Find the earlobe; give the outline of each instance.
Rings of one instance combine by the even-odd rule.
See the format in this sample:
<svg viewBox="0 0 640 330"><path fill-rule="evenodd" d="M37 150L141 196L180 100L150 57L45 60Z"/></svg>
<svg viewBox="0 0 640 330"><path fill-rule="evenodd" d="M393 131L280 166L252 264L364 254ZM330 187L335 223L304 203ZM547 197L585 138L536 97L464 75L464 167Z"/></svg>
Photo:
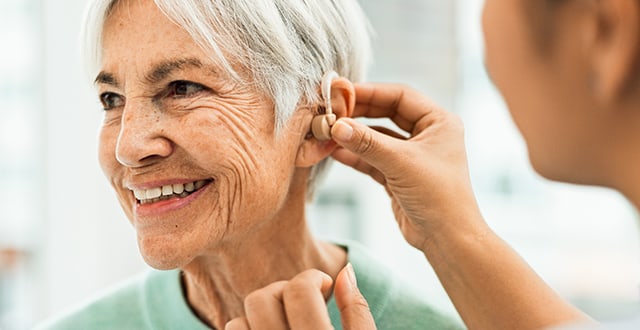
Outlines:
<svg viewBox="0 0 640 330"><path fill-rule="evenodd" d="M640 2L633 0L608 0L597 2L596 7L598 18L595 42L594 59L594 76L593 89L604 102L610 102L624 96L636 81L636 74L640 65Z"/></svg>

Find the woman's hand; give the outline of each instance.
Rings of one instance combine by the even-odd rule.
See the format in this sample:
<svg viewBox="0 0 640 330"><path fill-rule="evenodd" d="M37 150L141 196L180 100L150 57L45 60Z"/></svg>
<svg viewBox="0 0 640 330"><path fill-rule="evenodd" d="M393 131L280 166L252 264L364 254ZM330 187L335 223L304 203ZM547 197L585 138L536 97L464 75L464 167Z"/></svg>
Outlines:
<svg viewBox="0 0 640 330"><path fill-rule="evenodd" d="M430 238L446 232L461 232L465 229L485 228L470 183L464 141L463 124L457 116L438 107L420 93L406 86L391 84L357 84L354 117L388 118L407 133L403 135L384 128L372 129L349 118L340 119L332 128L332 137L342 147L332 154L335 159L368 175L384 186L391 199L394 213L405 239L413 246L423 251Z"/></svg>
<svg viewBox="0 0 640 330"><path fill-rule="evenodd" d="M482 329L537 329L570 322L589 321L589 318L563 300L537 276L511 248L488 228L481 215L471 188L466 157L462 123L458 117L439 108L418 92L408 87L390 84L356 85L356 105L354 116L377 118L387 117L408 134L408 138L387 129L374 130L349 118L341 119L332 127L332 138L344 148L335 151L333 157L339 161L369 175L385 187L391 198L396 219L406 240L425 254L467 327Z"/></svg>
<svg viewBox="0 0 640 330"><path fill-rule="evenodd" d="M304 272L287 281L281 281L273 283L248 295L244 300L245 316L231 320L226 326L225 330L272 329L333 329L326 306L326 301L331 294L332 280L327 274L312 269ZM359 292L353 270L350 263L337 275L334 292L336 302L341 314L343 328L347 330L362 329L375 329L375 324L365 299Z"/></svg>

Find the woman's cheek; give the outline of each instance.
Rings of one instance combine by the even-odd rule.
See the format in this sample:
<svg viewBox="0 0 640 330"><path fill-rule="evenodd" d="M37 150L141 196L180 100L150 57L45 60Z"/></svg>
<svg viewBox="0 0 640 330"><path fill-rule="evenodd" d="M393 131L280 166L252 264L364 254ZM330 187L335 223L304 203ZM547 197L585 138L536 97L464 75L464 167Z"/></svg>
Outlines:
<svg viewBox="0 0 640 330"><path fill-rule="evenodd" d="M261 223L273 217L285 199L288 186L287 182L273 182L276 177L271 171L280 171L273 167L273 161L264 157L260 157L252 154L256 157L250 157L251 153L247 153L242 150L236 150L231 157L225 157L225 166L219 177L220 205L229 212L226 221L232 233L245 233Z"/></svg>
<svg viewBox="0 0 640 330"><path fill-rule="evenodd" d="M250 179L252 177L242 170L240 165L238 163L225 166L223 171L216 178L216 187L218 195L218 213L219 220L225 223L228 231L227 234L232 237L236 234L245 232L253 223L252 211L254 200L249 196L253 188Z"/></svg>
<svg viewBox="0 0 640 330"><path fill-rule="evenodd" d="M226 165L222 174L225 185L228 189L229 202L234 204L229 206L239 207L246 204L248 198L257 187L256 179L261 175L260 170L253 161L249 161L247 156L243 150L236 150L235 157L225 157L225 161Z"/></svg>

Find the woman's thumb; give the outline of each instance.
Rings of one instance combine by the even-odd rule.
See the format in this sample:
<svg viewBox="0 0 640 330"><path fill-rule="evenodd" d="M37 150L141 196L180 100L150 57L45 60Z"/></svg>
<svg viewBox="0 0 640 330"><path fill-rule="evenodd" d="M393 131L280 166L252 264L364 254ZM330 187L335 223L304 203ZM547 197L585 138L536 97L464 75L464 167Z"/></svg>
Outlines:
<svg viewBox="0 0 640 330"><path fill-rule="evenodd" d="M350 118L340 118L333 126L331 131L332 137L339 145L357 155L367 162L376 167L383 166L388 163L393 153L393 149L391 146L393 143L393 138L377 131L369 127Z"/></svg>
<svg viewBox="0 0 640 330"><path fill-rule="evenodd" d="M347 266L337 275L334 292L337 306L341 314L342 325L344 330L362 330L377 329L367 302L358 289L355 274L351 264L347 264Z"/></svg>

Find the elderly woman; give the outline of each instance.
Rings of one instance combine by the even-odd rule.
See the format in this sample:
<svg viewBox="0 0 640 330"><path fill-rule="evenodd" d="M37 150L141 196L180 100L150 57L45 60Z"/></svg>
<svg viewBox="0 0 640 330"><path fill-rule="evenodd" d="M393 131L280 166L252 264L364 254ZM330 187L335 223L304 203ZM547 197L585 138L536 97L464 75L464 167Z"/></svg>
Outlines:
<svg viewBox="0 0 640 330"><path fill-rule="evenodd" d="M99 143L99 157L102 168L137 234L139 248L146 262L157 270L128 282L92 302L50 322L46 327L64 329L118 329L173 328L188 329L223 328L230 319L244 315L247 294L274 281L286 280L307 269L317 269L333 277L350 262L380 328L450 328L458 325L433 311L423 299L405 288L356 244L338 245L315 240L305 222L305 204L328 157L335 148L335 142L317 139L309 132L313 116L325 111L319 84L324 73L335 69L343 78L334 79L330 86L332 108L338 117L350 116L356 103L352 81L362 80L369 54L365 18L355 0L194 1L176 0L97 0L92 3L86 20L85 45L104 114ZM339 328L340 320L334 300L327 298L333 325ZM253 325L270 329L269 324Z"/></svg>

